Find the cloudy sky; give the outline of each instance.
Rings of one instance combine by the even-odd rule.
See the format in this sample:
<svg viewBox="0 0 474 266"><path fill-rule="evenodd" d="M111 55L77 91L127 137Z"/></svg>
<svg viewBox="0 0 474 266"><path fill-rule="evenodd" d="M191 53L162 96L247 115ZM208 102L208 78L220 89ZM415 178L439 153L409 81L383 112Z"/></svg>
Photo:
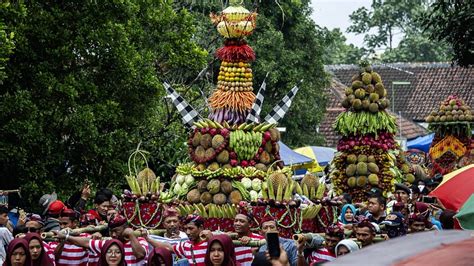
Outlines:
<svg viewBox="0 0 474 266"><path fill-rule="evenodd" d="M352 33L347 33L346 30L351 24L349 17L349 15L360 7L365 6L368 10L373 0L312 0L311 6L313 10L312 18L318 25L327 27L328 29L340 28L346 37L348 42L360 47L363 46L363 35L356 35ZM398 37L394 44L397 44Z"/></svg>

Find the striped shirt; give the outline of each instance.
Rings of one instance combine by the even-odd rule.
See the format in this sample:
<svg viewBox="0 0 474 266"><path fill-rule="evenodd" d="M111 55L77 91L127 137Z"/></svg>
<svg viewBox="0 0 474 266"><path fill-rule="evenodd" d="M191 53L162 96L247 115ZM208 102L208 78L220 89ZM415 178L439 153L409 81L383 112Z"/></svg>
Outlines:
<svg viewBox="0 0 474 266"><path fill-rule="evenodd" d="M311 265L315 263L319 263L323 262L332 261L336 259L335 254L334 254L325 248L321 248L312 252L309 256L309 264Z"/></svg>
<svg viewBox="0 0 474 266"><path fill-rule="evenodd" d="M56 266L55 259L54 248L51 247L50 244L43 241L43 246L45 253L52 262L54 266L55 264Z"/></svg>
<svg viewBox="0 0 474 266"><path fill-rule="evenodd" d="M235 252L237 263L238 263L242 266L250 266L252 263L254 256L253 257L253 252L251 247L240 246L236 246L235 248ZM249 233L251 234L247 236L252 240L260 240L264 239L264 237L260 235L252 233Z"/></svg>
<svg viewBox="0 0 474 266"><path fill-rule="evenodd" d="M146 253L145 258L139 261L137 259L133 253L132 246L129 240L124 245L125 257L125 261L127 266L137 266L146 265L148 253L148 243L144 238L140 237L139 236L138 240L141 246L145 249ZM106 241L107 240L90 240L89 245L91 250L100 256L101 250Z"/></svg>
<svg viewBox="0 0 474 266"><path fill-rule="evenodd" d="M63 247L62 251L57 261L56 265L60 266L65 265L71 265L88 266L88 249L71 244L65 243ZM59 243L57 242L50 242L49 245L53 251L56 249ZM81 237L90 237L90 235L84 233L79 235Z"/></svg>
<svg viewBox="0 0 474 266"><path fill-rule="evenodd" d="M186 241L183 241L173 246L174 253L178 256L182 258L186 258L190 265L200 266L204 266L205 264L204 262L207 250L208 245L208 241L204 241L194 244L189 240Z"/></svg>

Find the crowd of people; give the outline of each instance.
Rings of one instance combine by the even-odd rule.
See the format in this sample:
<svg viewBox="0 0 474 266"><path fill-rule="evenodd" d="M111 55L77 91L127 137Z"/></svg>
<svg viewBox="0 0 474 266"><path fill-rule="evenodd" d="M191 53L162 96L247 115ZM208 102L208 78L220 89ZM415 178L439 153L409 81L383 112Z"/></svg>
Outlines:
<svg viewBox="0 0 474 266"><path fill-rule="evenodd" d="M343 205L339 206L339 218L337 223L329 226L323 232L302 234L292 239L279 237L280 251L279 257L271 257L264 241L266 234L278 232L279 228L278 220L271 216L260 217L259 231L251 231L252 214L241 212L234 217L233 232L218 232L206 230L204 218L194 214L181 217L176 209L169 207L163 212L163 232L159 235L152 234L146 229L133 229L121 212L119 201L109 189L101 189L95 193L92 209L86 210L91 192L87 186L64 202L58 200L56 193L44 195L38 202L45 211L39 214L31 213L21 216L14 225L8 218L9 209L0 205L0 265L131 265L272 265L286 265L299 266L320 264L385 240L424 231L452 229L454 225L453 217L455 212L444 209L436 203L426 203L421 200L426 199L417 187L408 187L402 184L396 184L395 192L392 198L386 199L379 189L372 189L364 202L353 203L349 195L343 195ZM79 228L94 228L89 233ZM250 241L264 244L262 245L249 245Z"/></svg>

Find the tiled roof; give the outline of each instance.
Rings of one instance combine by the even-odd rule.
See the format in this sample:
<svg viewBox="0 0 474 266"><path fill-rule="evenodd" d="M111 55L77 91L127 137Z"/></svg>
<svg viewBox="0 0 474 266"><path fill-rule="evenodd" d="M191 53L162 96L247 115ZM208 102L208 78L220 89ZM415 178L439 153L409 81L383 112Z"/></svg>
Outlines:
<svg viewBox="0 0 474 266"><path fill-rule="evenodd" d="M474 109L474 68L463 68L445 63L394 63L396 64L373 65L373 70L379 73L387 90L392 110L397 114L401 112L403 117L412 120L420 122L432 111L438 109L440 102L444 100L450 95L454 94L462 99ZM347 86L350 85L351 78L354 74L358 74L359 67L355 65L330 65L325 67L327 71L331 73L335 79L341 82ZM391 83L395 81L410 82L410 85L395 85L393 92Z"/></svg>
<svg viewBox="0 0 474 266"><path fill-rule="evenodd" d="M346 86L337 80L333 79L330 87L325 90L328 95L328 103L325 115L319 127L319 131L325 138L325 146L332 147L336 147L337 143L341 136L336 133L333 128L333 125L338 115L345 110L341 105L341 101L344 97L344 90ZM427 133L426 129L411 121L404 118L402 118L401 121L402 136L406 137L407 139L411 139L420 136L426 135ZM397 118L397 124L400 125L400 118ZM392 115L395 116L392 112L388 112Z"/></svg>

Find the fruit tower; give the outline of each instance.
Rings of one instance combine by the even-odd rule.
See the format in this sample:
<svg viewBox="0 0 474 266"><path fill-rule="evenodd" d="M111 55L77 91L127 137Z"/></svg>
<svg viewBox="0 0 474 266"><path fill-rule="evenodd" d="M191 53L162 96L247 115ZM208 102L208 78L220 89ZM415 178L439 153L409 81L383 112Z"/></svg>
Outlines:
<svg viewBox="0 0 474 266"><path fill-rule="evenodd" d="M455 96L451 95L444 101L442 101L438 110L432 112L426 119L429 124L429 129L436 132L429 151L429 158L432 165L430 176L432 177L439 173L443 175L455 170L457 167L467 163L463 162L462 158L469 158L474 144L471 138L472 131L472 126L474 122L474 111L462 100Z"/></svg>
<svg viewBox="0 0 474 266"><path fill-rule="evenodd" d="M394 139L394 135L397 131L395 119L386 110L389 104L385 87L379 74L372 70L372 68L367 64L361 68L360 72L352 77L352 85L345 90L346 97L342 100L342 105L346 110L338 116L334 126L336 131L342 136L337 147L338 153L333 160L330 170L330 177L336 194L349 193L358 202L365 200L365 195L373 186L381 189L385 196L392 191L394 182L402 182L413 183L415 178L410 167Z"/></svg>

